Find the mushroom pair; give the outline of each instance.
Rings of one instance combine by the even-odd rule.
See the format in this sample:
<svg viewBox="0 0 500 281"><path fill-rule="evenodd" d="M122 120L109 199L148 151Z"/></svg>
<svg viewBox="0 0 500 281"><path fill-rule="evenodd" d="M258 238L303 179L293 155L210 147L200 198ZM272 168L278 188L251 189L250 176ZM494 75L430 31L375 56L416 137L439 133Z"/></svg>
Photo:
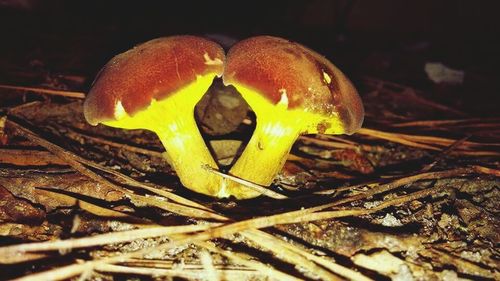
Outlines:
<svg viewBox="0 0 500 281"><path fill-rule="evenodd" d="M85 118L92 126L101 123L109 126L127 129L145 129L155 132L166 149L166 159L176 172L182 184L193 191L220 198L232 195L239 199L252 198L260 195L256 191L223 178L209 171L206 166L217 169L217 164L207 148L197 126L194 116L195 106L207 90L216 76L222 77L225 84L234 86L257 115L256 128L244 151L230 170L230 174L261 185L269 186L284 164L293 144L300 134L322 133L331 134L351 134L361 127L364 113L362 104L356 90L346 76L324 57L301 45L284 39L268 36L258 36L241 41L231 48L226 57L223 50L218 44L203 38L192 36L174 36L151 40L111 59L98 75L84 103Z"/></svg>

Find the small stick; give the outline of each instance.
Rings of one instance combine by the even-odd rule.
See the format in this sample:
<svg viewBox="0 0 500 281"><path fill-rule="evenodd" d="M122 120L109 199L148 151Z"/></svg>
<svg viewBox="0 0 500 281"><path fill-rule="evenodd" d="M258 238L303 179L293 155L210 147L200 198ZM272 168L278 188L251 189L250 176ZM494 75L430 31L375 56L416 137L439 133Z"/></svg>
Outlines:
<svg viewBox="0 0 500 281"><path fill-rule="evenodd" d="M358 145L359 144L351 140L348 140L344 138L333 135L319 134L318 133L317 137L322 138L328 139L339 142L350 144L354 146Z"/></svg>
<svg viewBox="0 0 500 281"><path fill-rule="evenodd" d="M432 162L424 166L421 170L421 172L427 172L430 170L437 164L446 156L448 155L455 149L466 141L470 136L467 136L463 138L459 140L458 140L447 148L447 149L443 151L438 155L435 158Z"/></svg>
<svg viewBox="0 0 500 281"><path fill-rule="evenodd" d="M412 147L438 151L443 150L435 145L442 146L448 146L453 144L457 140L445 138L430 136L408 135L409 134L393 133L387 132L371 129L366 128L362 128L357 132L360 134L383 139ZM463 150L457 151L456 149L453 153L462 155L481 156L499 156L500 153L493 151L477 151ZM468 141L465 141L460 144L470 146L499 146L500 144L496 143L480 143Z"/></svg>
<svg viewBox="0 0 500 281"><path fill-rule="evenodd" d="M4 164L8 164L22 166L35 166L58 165L63 165L67 166L67 163L52 153L47 151L42 150L26 149L6 149L0 148L0 163Z"/></svg>
<svg viewBox="0 0 500 281"><path fill-rule="evenodd" d="M432 126L451 125L467 123L476 122L481 122L484 124L491 122L492 124L498 126L498 122L500 122L500 118L471 118L469 119L461 119L439 120L434 120L414 121L406 122L391 124L392 127L427 127ZM469 124L473 126L476 124Z"/></svg>
<svg viewBox="0 0 500 281"><path fill-rule="evenodd" d="M276 280L294 280L296 281L301 280L297 278L277 270L272 267L259 262L254 261L243 257L237 253L230 251L221 249L215 246L209 242L201 241L199 242L195 242L195 244L208 250L214 253L217 253L226 257L234 261L235 263L243 265L249 268L257 271L263 273L263 274L272 278L276 278Z"/></svg>
<svg viewBox="0 0 500 281"><path fill-rule="evenodd" d="M500 176L500 170L498 170L480 166L470 166L472 167L460 168L436 172L430 172L413 175L397 179L391 182L384 184L378 186L367 191L363 193L348 197L326 205L328 207L332 207L355 201L370 197L374 195L392 190L401 186L405 185L421 180L439 179L452 177L455 176L467 176L475 173L492 175L498 177Z"/></svg>
<svg viewBox="0 0 500 281"><path fill-rule="evenodd" d="M231 180L242 185L260 193L263 195L267 196L274 199L287 199L288 197L265 187L249 181L243 179L235 176L223 173L209 166L204 166L203 168L210 172L211 172L224 178L230 179Z"/></svg>
<svg viewBox="0 0 500 281"><path fill-rule="evenodd" d="M431 150L440 151L441 149L437 147L425 144L423 144L410 140L403 138L398 134L385 132L372 129L365 128L361 128L357 133L360 134L383 139L394 142L413 147Z"/></svg>
<svg viewBox="0 0 500 281"><path fill-rule="evenodd" d="M447 264L452 264L457 267L458 271L466 274L474 272L474 275L482 277L485 279L496 280L500 280L500 273L498 270L498 265L493 267L487 266L483 267L484 263L480 265L465 258L455 254L449 253L440 249L434 248L436 247L432 247L426 251L429 251L423 256L430 255L440 256L436 260L444 261Z"/></svg>
<svg viewBox="0 0 500 281"><path fill-rule="evenodd" d="M220 279L219 273L216 270L212 256L209 252L205 250L200 250L202 251L198 251L197 255L203 268L205 279L208 281L219 281Z"/></svg>
<svg viewBox="0 0 500 281"><path fill-rule="evenodd" d="M311 137L304 136L300 136L299 139L304 142L307 143L312 143L321 146L330 148L349 149L355 149L357 145L353 144L333 141L323 140Z"/></svg>
<svg viewBox="0 0 500 281"><path fill-rule="evenodd" d="M75 198L69 195L61 193L56 190L52 190L47 188L35 188L37 194L41 194L45 196L72 206L79 206L81 209L86 211L97 216L120 219L125 220L132 222L139 227L149 227L152 223L148 220L136 217L132 215L114 210L102 207L99 206L84 200Z"/></svg>
<svg viewBox="0 0 500 281"><path fill-rule="evenodd" d="M150 156L159 158L163 158L162 153L163 152L160 152L135 146L115 142L100 138L81 133L77 132L71 128L65 127L69 131L68 136L74 135L78 136L100 143L121 149Z"/></svg>
<svg viewBox="0 0 500 281"><path fill-rule="evenodd" d="M368 281L374 280L356 271L349 268L343 266L329 259L324 259L310 253L285 241L278 239L266 232L255 230L249 230L242 233L243 236L253 241L266 241L269 248L273 248L284 249L288 250L295 255L304 256L308 261L312 261L328 269L338 275L346 278L351 280ZM249 231L252 235L246 235ZM263 242L258 243L262 244Z"/></svg>
<svg viewBox="0 0 500 281"><path fill-rule="evenodd" d="M170 277L177 277L190 280L205 280L205 271L199 268L188 268L184 267L180 268L169 268L169 269L145 267L133 267L120 265L106 264L98 264L95 268L95 270L103 272L124 274L124 273L157 277L161 277L165 276ZM225 278L222 280L235 280L243 278L243 280L251 280L257 276L262 277L266 276L266 275L258 271L246 268L241 268L237 269L218 266L216 269L217 273L218 273ZM279 280L300 280L298 279L276 279Z"/></svg>
<svg viewBox="0 0 500 281"><path fill-rule="evenodd" d="M61 250L75 249L128 242L138 239L150 238L175 234L184 233L189 233L204 230L219 224L213 223L201 225L162 226L159 226L124 231L105 233L87 237L67 239L68 240L60 240L29 243L0 247L0 254L2 262L8 262L10 257L23 254L27 252L33 253L38 252Z"/></svg>
<svg viewBox="0 0 500 281"><path fill-rule="evenodd" d="M11 107L6 111L10 114L12 114L18 111L19 111L35 106L42 104L42 102L40 101L33 101L31 102L23 103L13 107Z"/></svg>
<svg viewBox="0 0 500 281"><path fill-rule="evenodd" d="M384 85L389 85L393 87L398 88L400 94L404 94L409 97L420 103L439 110L446 112L452 113L459 116L467 116L467 114L463 112L442 104L423 98L420 91L408 86L371 77L367 76L362 77L364 83L369 84L376 86L381 91Z"/></svg>
<svg viewBox="0 0 500 281"><path fill-rule="evenodd" d="M0 88L13 90L20 91L27 91L37 93L54 95L68 97L73 98L84 99L86 95L82 92L71 91L59 90L49 89L34 87L26 87L18 86L6 85L0 84Z"/></svg>

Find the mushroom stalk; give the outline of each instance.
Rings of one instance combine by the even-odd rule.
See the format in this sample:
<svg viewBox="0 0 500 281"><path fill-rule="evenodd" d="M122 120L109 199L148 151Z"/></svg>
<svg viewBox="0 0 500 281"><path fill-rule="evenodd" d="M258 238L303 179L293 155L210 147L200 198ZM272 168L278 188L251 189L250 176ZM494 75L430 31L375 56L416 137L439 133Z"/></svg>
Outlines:
<svg viewBox="0 0 500 281"><path fill-rule="evenodd" d="M166 150L164 154L167 161L176 172L182 184L191 189L210 196L226 197L224 182L220 177L208 171L203 167L207 165L216 169L217 165L206 145L194 118L194 109L196 104L201 98L211 84L215 74L198 77L196 82L185 87L168 98L159 101L153 100L147 109L130 116L124 112L115 114L120 116L115 120L102 122L109 126L130 129L146 129L156 133Z"/></svg>
<svg viewBox="0 0 500 281"><path fill-rule="evenodd" d="M282 93L280 101L276 104L271 103L253 90L237 84L236 88L256 114L256 126L252 136L242 154L229 172L230 174L252 182L265 186L269 186L285 164L288 155L294 143L298 137L303 131L308 120L311 116L302 114L296 111L288 109L288 98L286 92ZM233 182L228 182L228 188L230 193L240 199L256 197L260 194L240 184Z"/></svg>
<svg viewBox="0 0 500 281"><path fill-rule="evenodd" d="M159 138L166 150L164 157L176 172L182 184L201 193L213 196L218 196L221 178L203 168L207 165L213 168L218 168L199 131L193 115L194 104L192 108L181 108L185 105L171 103L166 110L176 111L176 114L165 120L161 127L156 129L155 132Z"/></svg>
<svg viewBox="0 0 500 281"><path fill-rule="evenodd" d="M244 151L238 160L231 169L229 173L249 181L265 186L269 186L273 180L283 167L287 159L289 153L300 132L296 121L291 118L284 118L279 114L271 114L265 115L257 113L257 123L253 134ZM241 199L244 198L251 198L259 195L258 193L235 182L229 182L228 186L230 193Z"/></svg>

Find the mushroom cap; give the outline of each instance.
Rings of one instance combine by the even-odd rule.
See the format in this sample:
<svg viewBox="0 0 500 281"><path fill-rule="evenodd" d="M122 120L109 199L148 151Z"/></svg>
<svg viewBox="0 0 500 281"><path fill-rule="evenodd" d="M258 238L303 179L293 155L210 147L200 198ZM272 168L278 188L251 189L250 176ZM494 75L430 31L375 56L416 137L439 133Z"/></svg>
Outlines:
<svg viewBox="0 0 500 281"><path fill-rule="evenodd" d="M221 76L224 68L224 51L220 45L209 40L194 36L183 35L155 39L144 43L114 57L99 72L84 103L84 114L87 121L94 126L98 123L115 119L115 112L124 110L127 114L131 116L150 105L153 100L161 100L193 82L200 76L211 73Z"/></svg>
<svg viewBox="0 0 500 281"><path fill-rule="evenodd" d="M343 133L352 134L361 127L364 116L364 111L362 102L355 88L347 77L326 58L312 50L297 43L281 38L269 36L257 36L239 42L230 49L226 57L226 62L223 80L226 85L241 85L258 93L272 104L276 105L282 100L285 93L289 110L301 110L322 116L320 124L314 124L318 131L310 131L311 123L307 132L312 133L326 133L331 123L340 123L343 128Z"/></svg>

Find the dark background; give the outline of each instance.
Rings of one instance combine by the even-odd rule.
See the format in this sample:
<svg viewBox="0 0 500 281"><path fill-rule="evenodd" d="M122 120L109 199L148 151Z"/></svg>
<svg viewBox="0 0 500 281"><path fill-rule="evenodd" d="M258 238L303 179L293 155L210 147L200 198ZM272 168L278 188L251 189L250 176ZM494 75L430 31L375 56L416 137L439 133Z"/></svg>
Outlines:
<svg viewBox="0 0 500 281"><path fill-rule="evenodd" d="M371 0L251 1L61 1L42 1L32 0L0 1L0 79L2 83L30 83L12 75L20 70L26 71L80 75L91 79L102 65L114 55L142 42L158 37L178 34L213 35L229 37L225 42L262 34L280 36L303 43L328 57L358 83L360 77L367 75L409 85L426 91L438 101L478 115L497 115L497 99L500 89L499 83L500 43L500 1L450 0L418 0L413 1L395 0ZM425 62L440 62L451 68L465 71L465 82L460 85L436 85L427 78L424 69ZM79 90L85 91L91 81L87 81Z"/></svg>

